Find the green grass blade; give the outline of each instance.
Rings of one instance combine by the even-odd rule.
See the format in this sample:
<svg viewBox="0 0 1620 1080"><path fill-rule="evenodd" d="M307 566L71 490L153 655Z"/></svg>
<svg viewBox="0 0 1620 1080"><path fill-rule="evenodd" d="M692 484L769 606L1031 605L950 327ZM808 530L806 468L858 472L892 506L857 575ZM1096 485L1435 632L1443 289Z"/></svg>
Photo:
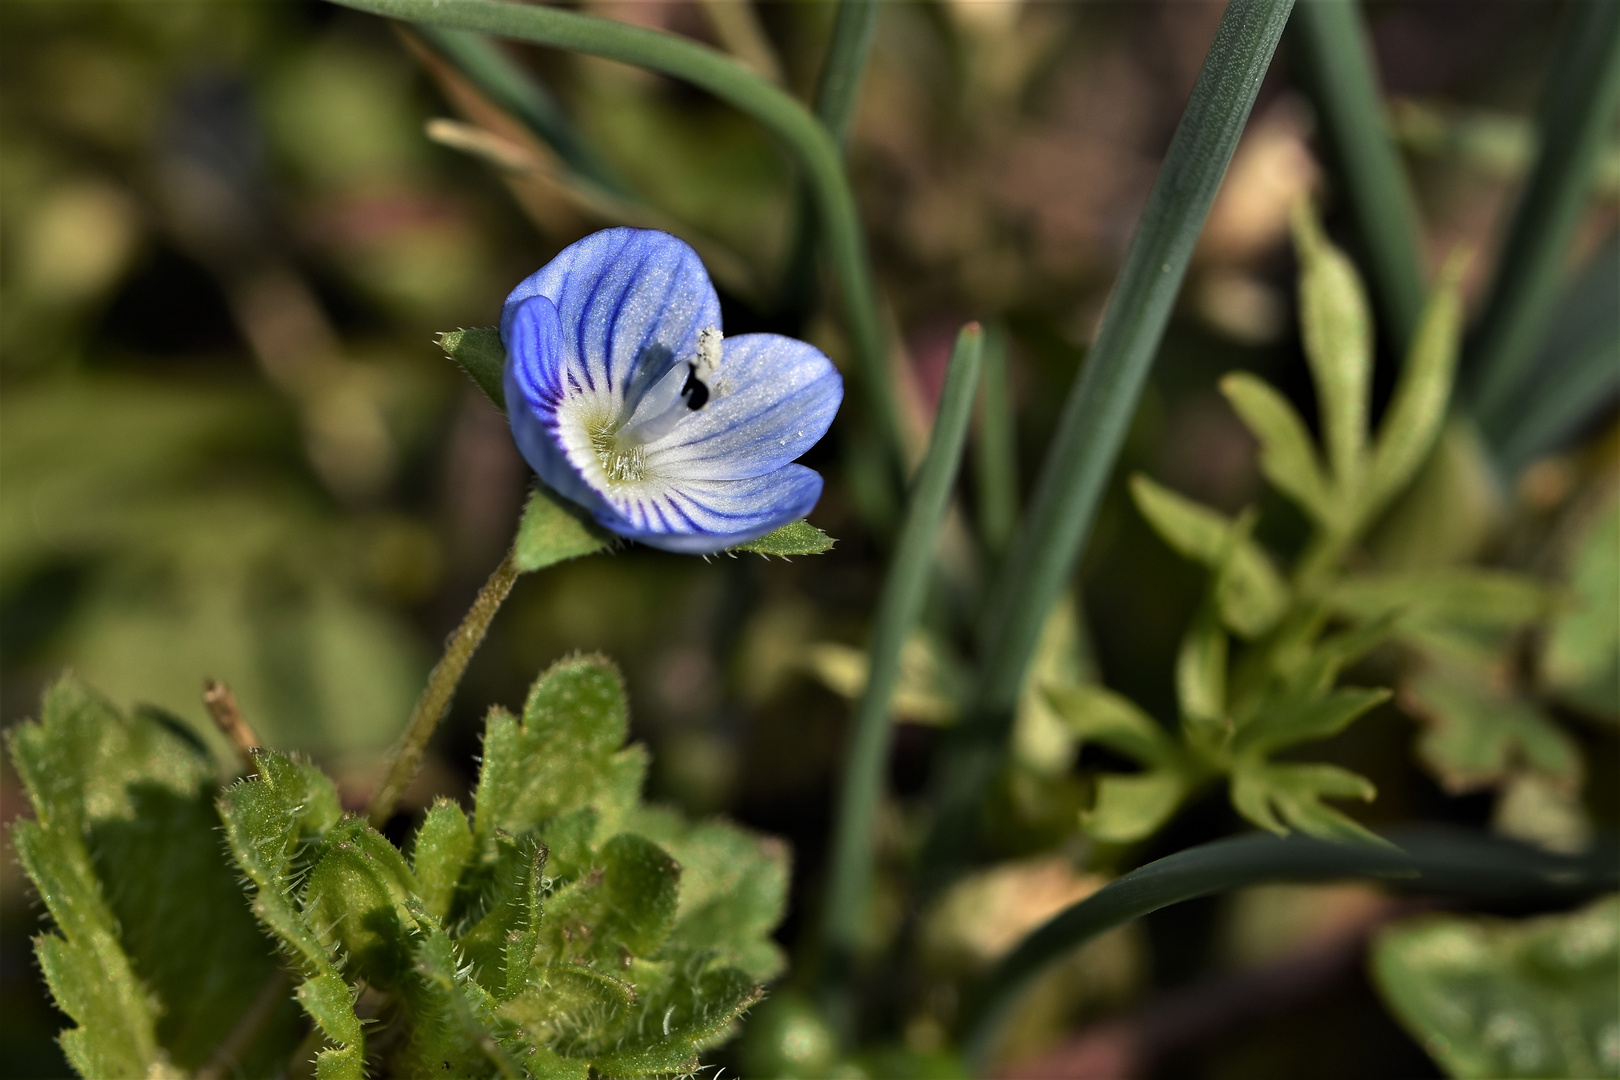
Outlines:
<svg viewBox="0 0 1620 1080"><path fill-rule="evenodd" d="M492 102L513 115L543 141L580 177L621 198L633 194L627 186L587 143L549 92L495 43L478 34L425 25L416 29L432 48L459 71Z"/></svg>
<svg viewBox="0 0 1620 1080"><path fill-rule="evenodd" d="M1620 876L1612 846L1595 848L1597 855L1576 857L1555 855L1508 840L1441 827L1417 826L1388 833L1392 846L1327 842L1297 835L1281 838L1251 833L1180 851L1130 872L1048 920L1007 955L981 986L970 1004L963 1043L969 1060L982 1059L1007 1008L1035 976L1101 932L1161 908L1195 898L1269 882L1375 877L1398 880L1405 888L1436 894L1491 897L1577 897L1614 889Z"/></svg>
<svg viewBox="0 0 1620 1080"><path fill-rule="evenodd" d="M1564 280L1563 263L1580 219L1620 103L1620 5L1608 0L1581 0L1567 13L1564 33L1548 65L1549 76L1537 114L1540 149L1531 177L1523 190L1498 260L1496 275L1469 353L1467 367L1474 385L1473 405L1482 416L1509 409L1528 378L1537 342L1545 331Z"/></svg>
<svg viewBox="0 0 1620 1080"><path fill-rule="evenodd" d="M1355 0L1306 0L1295 7L1289 37L1297 50L1302 79L1315 105L1335 171L1339 174L1364 250L1375 299L1396 354L1404 356L1418 324L1424 299L1423 274L1419 247L1420 225L1416 205L1394 142L1387 128L1374 57Z"/></svg>
<svg viewBox="0 0 1620 1080"><path fill-rule="evenodd" d="M719 51L679 36L550 7L497 0L336 0L344 6L413 23L505 37L616 60L682 79L719 97L761 123L786 146L800 164L814 196L820 228L835 273L865 396L897 469L903 458L902 429L889 381L883 334L867 250L854 197L845 175L839 146L825 126L791 96Z"/></svg>
<svg viewBox="0 0 1620 1080"><path fill-rule="evenodd" d="M1002 757L1025 670L1049 609L1073 571L1160 342L1199 233L1292 8L1292 0L1233 0L1226 10L1172 142L1102 320L1098 336L1069 395L1028 512L993 589L982 636L984 666L971 708L953 739L935 793L937 814L925 855L925 889L936 886L962 854L963 838L971 834L978 806Z"/></svg>
<svg viewBox="0 0 1620 1080"><path fill-rule="evenodd" d="M1510 474L1542 453L1555 450L1620 389L1620 315L1613 300L1620 277L1620 234L1616 234L1580 273L1559 308L1552 332L1538 352L1539 375L1524 395L1517 395L1511 407L1478 419L1487 442L1497 447L1498 460Z"/></svg>
<svg viewBox="0 0 1620 1080"><path fill-rule="evenodd" d="M888 756L891 702L898 681L901 652L924 604L941 527L959 469L980 373L984 335L977 324L969 323L957 337L928 449L917 475L910 505L876 611L870 653L870 674L855 716L836 823L822 937L825 979L835 995L859 939L872 872L872 834Z"/></svg>
<svg viewBox="0 0 1620 1080"><path fill-rule="evenodd" d="M985 330L982 387L975 459L975 476L980 539L993 559L998 559L1005 554L1016 526L1018 506L1015 413L1011 399L1007 369L1007 329L1003 323L991 323Z"/></svg>
<svg viewBox="0 0 1620 1080"><path fill-rule="evenodd" d="M878 10L877 0L842 0L839 6L816 94L815 113L840 147L846 142L869 52Z"/></svg>

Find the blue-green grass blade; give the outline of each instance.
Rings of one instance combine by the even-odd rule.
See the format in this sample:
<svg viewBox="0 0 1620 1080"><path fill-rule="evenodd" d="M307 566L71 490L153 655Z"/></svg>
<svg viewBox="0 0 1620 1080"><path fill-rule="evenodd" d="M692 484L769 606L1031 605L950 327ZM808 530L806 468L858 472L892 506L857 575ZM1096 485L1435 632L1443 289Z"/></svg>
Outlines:
<svg viewBox="0 0 1620 1080"><path fill-rule="evenodd" d="M1101 323L1098 336L1067 399L1029 509L991 593L981 637L983 669L964 723L954 733L934 792L936 817L924 855L924 890L935 888L963 856L981 801L1002 758L1024 673L1046 616L1074 569L1158 348L1198 236L1288 18L1293 0L1233 0L1223 15L1187 107L1178 126Z"/></svg>
<svg viewBox="0 0 1620 1080"><path fill-rule="evenodd" d="M1564 281L1564 261L1593 184L1606 141L1610 138L1620 102L1620 5L1610 0L1579 0L1566 14L1566 24L1548 65L1548 79L1539 104L1537 124L1540 149L1531 175L1521 194L1498 259L1496 275L1464 365L1474 387L1473 404L1477 413L1488 416L1511 407L1530 376L1538 341L1546 330Z"/></svg>
<svg viewBox="0 0 1620 1080"><path fill-rule="evenodd" d="M1007 367L1008 333L1004 323L996 322L986 326L979 419L975 450L975 476L980 540L993 560L1005 555L1016 525L1018 505L1015 414L1011 398Z"/></svg>
<svg viewBox="0 0 1620 1080"><path fill-rule="evenodd" d="M984 336L978 324L968 324L957 336L927 452L919 469L895 553L877 605L871 641L869 677L854 720L837 817L822 932L824 985L837 997L861 932L872 873L873 825L881 796L890 739L890 710L899 675L901 653L925 602L939 535L960 466L980 372Z"/></svg>

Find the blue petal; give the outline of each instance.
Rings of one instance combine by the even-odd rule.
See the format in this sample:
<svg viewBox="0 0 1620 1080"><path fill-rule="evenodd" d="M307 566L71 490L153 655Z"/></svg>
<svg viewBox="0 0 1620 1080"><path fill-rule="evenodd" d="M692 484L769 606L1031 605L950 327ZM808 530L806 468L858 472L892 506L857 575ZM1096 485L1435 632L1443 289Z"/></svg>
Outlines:
<svg viewBox="0 0 1620 1080"><path fill-rule="evenodd" d="M613 500L613 509L595 511L596 520L612 531L657 548L685 554L714 553L764 535L785 524L806 516L818 501L824 483L819 474L800 465L789 465L766 475L737 480L680 480L658 486L660 490L639 492L635 497Z"/></svg>
<svg viewBox="0 0 1620 1080"><path fill-rule="evenodd" d="M511 353L511 324L523 300L542 295L555 305L561 328L560 368L586 391L611 393L618 402L631 400L674 362L694 355L700 329L721 327L718 299L699 257L690 246L668 233L617 227L592 234L573 244L511 292L503 308L501 334Z"/></svg>
<svg viewBox="0 0 1620 1080"><path fill-rule="evenodd" d="M802 455L825 434L843 398L843 380L828 358L808 343L773 334L754 334L725 339L717 382L718 391L706 407L684 418L670 435L647 448L651 471L665 478L744 479L772 472Z"/></svg>
<svg viewBox="0 0 1620 1080"><path fill-rule="evenodd" d="M566 394L561 359L564 347L557 310L545 296L534 296L504 312L502 334L508 352L504 375L504 392L511 429L520 453L546 484L568 499L594 510L605 508L605 503L566 456L557 412Z"/></svg>

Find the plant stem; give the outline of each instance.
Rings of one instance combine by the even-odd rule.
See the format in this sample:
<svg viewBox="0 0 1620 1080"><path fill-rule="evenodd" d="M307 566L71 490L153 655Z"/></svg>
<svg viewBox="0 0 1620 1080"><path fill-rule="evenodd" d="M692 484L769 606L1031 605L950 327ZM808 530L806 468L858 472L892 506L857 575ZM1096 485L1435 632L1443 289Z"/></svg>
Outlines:
<svg viewBox="0 0 1620 1080"><path fill-rule="evenodd" d="M935 821L923 855L923 896L944 882L969 848L981 800L1000 765L1027 664L1050 609L1073 571L1161 340L1198 235L1286 23L1293 0L1232 0L1222 19L1150 197L1093 346L1068 397L1029 510L1002 565L981 629L983 667L962 723L955 730L934 790Z"/></svg>
<svg viewBox="0 0 1620 1080"><path fill-rule="evenodd" d="M1474 383L1476 412L1485 417L1510 408L1525 381L1564 279L1564 261L1620 103L1620 5L1610 0L1580 0L1566 15L1566 27L1549 63L1549 76L1538 109L1539 151L1531 177L1522 192L1498 260L1495 280L1471 345L1468 368Z"/></svg>
<svg viewBox="0 0 1620 1080"><path fill-rule="evenodd" d="M994 322L986 327L979 423L976 441L976 490L980 539L993 562L1004 556L1017 522L1017 463L1014 407L1011 401L1007 368L1008 332L1004 323Z"/></svg>
<svg viewBox="0 0 1620 1080"><path fill-rule="evenodd" d="M515 551L509 551L483 586L464 619L448 639L443 656L430 672L426 687L417 701L400 741L391 753L385 778L370 802L366 816L373 827L380 828L392 815L401 797L418 770L428 742L441 719L472 656L482 641L493 619L521 572L516 565Z"/></svg>
<svg viewBox="0 0 1620 1080"><path fill-rule="evenodd" d="M1321 118L1335 167L1340 174L1369 264L1371 282L1397 356L1405 356L1419 321L1424 301L1418 211L1397 150L1387 128L1376 66L1355 0L1306 0L1295 7L1290 36L1300 49L1304 79Z"/></svg>
<svg viewBox="0 0 1620 1080"><path fill-rule="evenodd" d="M878 601L872 634L868 680L855 715L836 822L821 938L823 984L835 1014L844 1002L852 959L858 945L872 877L874 821L881 796L890 740L890 707L899 676L901 654L923 607L941 528L959 470L980 372L984 334L977 323L970 323L958 333L928 448L919 470L898 545Z"/></svg>
<svg viewBox="0 0 1620 1080"><path fill-rule="evenodd" d="M387 17L512 38L620 61L682 79L711 92L757 120L775 135L798 160L809 183L837 281L865 394L884 434L897 471L904 461L903 431L888 376L883 332L858 211L844 172L840 148L826 127L786 92L754 74L738 62L713 49L675 35L549 7L496 0L336 0L343 5Z"/></svg>

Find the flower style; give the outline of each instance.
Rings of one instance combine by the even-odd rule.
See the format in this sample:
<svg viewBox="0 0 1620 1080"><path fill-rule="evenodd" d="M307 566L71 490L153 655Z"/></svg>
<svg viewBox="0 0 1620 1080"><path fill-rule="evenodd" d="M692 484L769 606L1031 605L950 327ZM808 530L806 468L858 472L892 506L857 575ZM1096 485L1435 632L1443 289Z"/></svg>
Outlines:
<svg viewBox="0 0 1620 1080"><path fill-rule="evenodd" d="M824 486L819 474L793 462L825 434L843 398L842 379L827 357L808 343L769 333L723 338L717 296L697 254L685 242L659 231L615 228L582 238L517 286L504 303L500 331L507 354L503 383L512 432L522 455L551 489L589 510L602 527L664 550L695 554L713 553L756 538L809 513Z"/></svg>

